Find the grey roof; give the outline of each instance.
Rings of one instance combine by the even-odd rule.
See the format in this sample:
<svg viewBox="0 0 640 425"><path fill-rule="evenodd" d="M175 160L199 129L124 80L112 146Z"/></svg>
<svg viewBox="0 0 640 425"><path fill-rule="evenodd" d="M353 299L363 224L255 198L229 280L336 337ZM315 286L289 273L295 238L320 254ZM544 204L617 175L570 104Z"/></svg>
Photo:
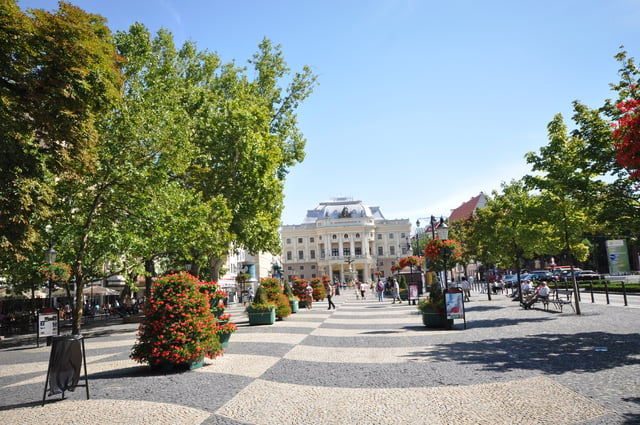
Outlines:
<svg viewBox="0 0 640 425"><path fill-rule="evenodd" d="M384 220L385 218L380 210L378 206L373 207L366 205L362 201L351 198L342 197L329 201L320 202L318 206L312 210L308 210L304 222L307 223L313 223L319 219L334 218L346 218L369 217L379 220Z"/></svg>

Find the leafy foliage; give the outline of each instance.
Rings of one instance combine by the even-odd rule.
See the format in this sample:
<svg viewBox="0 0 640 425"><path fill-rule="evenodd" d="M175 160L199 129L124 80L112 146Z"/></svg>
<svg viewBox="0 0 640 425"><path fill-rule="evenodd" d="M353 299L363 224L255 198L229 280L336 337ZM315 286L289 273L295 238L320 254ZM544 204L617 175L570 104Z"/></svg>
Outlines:
<svg viewBox="0 0 640 425"><path fill-rule="evenodd" d="M163 276L155 282L150 297L145 304L144 311L145 315L139 328L138 339L132 349L131 358L141 363L148 363L152 366L156 366L166 361L176 365L187 364L206 356L214 358L223 352L217 335L217 322L210 309L208 295L200 291L197 279L185 272Z"/></svg>

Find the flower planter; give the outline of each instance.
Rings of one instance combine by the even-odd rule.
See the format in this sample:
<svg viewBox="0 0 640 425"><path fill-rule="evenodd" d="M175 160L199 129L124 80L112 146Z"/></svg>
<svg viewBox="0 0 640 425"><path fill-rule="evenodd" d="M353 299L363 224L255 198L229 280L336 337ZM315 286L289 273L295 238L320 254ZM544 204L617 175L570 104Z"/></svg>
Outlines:
<svg viewBox="0 0 640 425"><path fill-rule="evenodd" d="M275 323L276 319L275 308L272 308L268 310L254 310L250 309L248 310L249 324L252 325L270 325Z"/></svg>
<svg viewBox="0 0 640 425"><path fill-rule="evenodd" d="M299 301L297 300L291 300L289 301L290 305L292 314L295 313L297 313L299 309Z"/></svg>
<svg viewBox="0 0 640 425"><path fill-rule="evenodd" d="M228 346L231 334L232 333L219 333L218 335L219 341L222 347L223 348L227 348Z"/></svg>
<svg viewBox="0 0 640 425"><path fill-rule="evenodd" d="M190 370L198 369L204 365L204 357L200 358L200 359L189 362L183 363L176 363L166 360L161 360L159 364L151 366L151 369L155 371L168 373L171 372L176 372Z"/></svg>
<svg viewBox="0 0 640 425"><path fill-rule="evenodd" d="M445 314L438 313L432 312L434 313L422 313L422 320L424 325L430 328L442 328L451 329L453 326L453 319L447 319Z"/></svg>
<svg viewBox="0 0 640 425"><path fill-rule="evenodd" d="M426 306L421 309L422 315L422 320L424 325L430 328L442 328L451 329L453 325L453 319L446 319L446 313L440 309L433 306Z"/></svg>

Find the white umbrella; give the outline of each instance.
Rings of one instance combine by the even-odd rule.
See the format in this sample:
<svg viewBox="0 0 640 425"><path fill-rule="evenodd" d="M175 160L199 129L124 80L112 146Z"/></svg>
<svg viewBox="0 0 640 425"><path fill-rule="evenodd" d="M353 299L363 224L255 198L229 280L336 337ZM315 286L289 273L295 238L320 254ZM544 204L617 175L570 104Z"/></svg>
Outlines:
<svg viewBox="0 0 640 425"><path fill-rule="evenodd" d="M121 293L120 292L110 288L102 286L88 286L90 287L85 287L83 290L83 295L91 295L95 296L108 295L118 295Z"/></svg>

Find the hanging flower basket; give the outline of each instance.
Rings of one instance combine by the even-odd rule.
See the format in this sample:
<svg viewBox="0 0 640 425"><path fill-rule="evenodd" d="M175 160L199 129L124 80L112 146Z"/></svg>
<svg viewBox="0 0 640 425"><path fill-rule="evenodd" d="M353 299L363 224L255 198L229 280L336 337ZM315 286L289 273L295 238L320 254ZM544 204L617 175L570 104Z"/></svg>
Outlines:
<svg viewBox="0 0 640 425"><path fill-rule="evenodd" d="M446 263L447 266L452 266L461 260L462 256L462 246L458 241L451 239L444 240L440 239L433 239L424 247L424 254L430 263L430 271L443 271Z"/></svg>
<svg viewBox="0 0 640 425"><path fill-rule="evenodd" d="M38 273L42 276L44 280L48 280L54 282L65 282L69 280L71 276L71 268L68 264L60 263L55 262L57 263L41 265L38 269Z"/></svg>

